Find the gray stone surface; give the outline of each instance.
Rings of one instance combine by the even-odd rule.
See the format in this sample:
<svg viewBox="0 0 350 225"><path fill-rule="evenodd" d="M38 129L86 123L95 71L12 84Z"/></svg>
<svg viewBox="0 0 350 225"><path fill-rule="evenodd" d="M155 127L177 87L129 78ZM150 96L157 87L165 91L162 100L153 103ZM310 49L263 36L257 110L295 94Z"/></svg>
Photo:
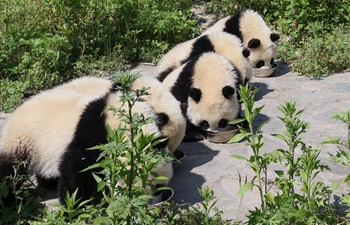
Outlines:
<svg viewBox="0 0 350 225"><path fill-rule="evenodd" d="M262 152L268 152L278 148L286 148L283 142L270 134L282 133L285 129L278 117L283 115L276 108L288 100L296 100L298 109L306 108L301 118L309 122L311 126L304 138L307 144L317 147L321 141L330 136L340 136L345 140L347 133L347 127L340 122L329 118L333 113L348 110L350 106L350 73L339 73L320 80L311 79L289 72L285 66L280 66L272 77L264 78L253 78L252 82L254 86L261 87L256 97L255 107L264 105L264 108L254 123L256 127L266 120L269 120L262 130L265 142ZM206 186L213 188L215 194L218 199L217 206L224 212L223 217L227 219L244 219L246 214L256 206L261 205L257 190L249 191L244 195L240 205L240 197L235 194L239 191L238 173L251 179L254 175L248 164L230 157L231 154L238 154L248 157L252 152L243 142L234 144L214 144L205 140L200 142L186 143L181 143L178 149L187 153L171 182L171 186L175 191L174 200L179 203L188 203L197 205L202 199L197 192L197 188L202 188ZM320 157L322 161L328 164L332 171L321 173L319 179L324 181L328 185L339 180L349 173L349 169L338 164L330 162L328 153L336 152L336 147L331 145L319 145L322 150ZM154 67L150 65L140 65L132 68L132 73L139 72L146 75L154 72ZM347 185L342 185L333 195L334 203L338 204L339 197L349 191ZM283 166L273 165L269 168L269 173L273 178L275 169L283 169ZM53 202L56 200L47 198L45 202Z"/></svg>

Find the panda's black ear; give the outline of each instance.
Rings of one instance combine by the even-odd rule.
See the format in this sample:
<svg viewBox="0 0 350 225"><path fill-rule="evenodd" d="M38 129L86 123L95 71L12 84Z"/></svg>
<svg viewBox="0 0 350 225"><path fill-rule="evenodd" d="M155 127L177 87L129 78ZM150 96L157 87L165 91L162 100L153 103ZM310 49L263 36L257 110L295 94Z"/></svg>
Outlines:
<svg viewBox="0 0 350 225"><path fill-rule="evenodd" d="M181 103L180 106L181 110L184 116L185 115L186 115L188 104L186 103Z"/></svg>
<svg viewBox="0 0 350 225"><path fill-rule="evenodd" d="M156 141L158 141L162 139L166 139L165 140L155 145L154 148L159 149L163 149L161 148L165 149L167 146L168 142L168 138L165 136L161 136L156 138L151 142L154 143Z"/></svg>
<svg viewBox="0 0 350 225"><path fill-rule="evenodd" d="M251 39L248 43L248 48L255 48L259 47L260 44L260 40L258 39Z"/></svg>
<svg viewBox="0 0 350 225"><path fill-rule="evenodd" d="M270 35L270 39L274 42L278 40L279 40L280 36L279 35L275 33L271 33Z"/></svg>
<svg viewBox="0 0 350 225"><path fill-rule="evenodd" d="M250 50L248 49L244 49L242 52L243 56L246 58L248 58L250 55Z"/></svg>
<svg viewBox="0 0 350 225"><path fill-rule="evenodd" d="M162 128L164 126L168 123L169 119L169 117L166 113L160 112L162 113L156 113L157 117L157 123L158 127Z"/></svg>
<svg viewBox="0 0 350 225"><path fill-rule="evenodd" d="M229 86L225 86L224 88L223 86L222 92L225 98L230 99L230 98L234 93L235 95L235 89L233 87Z"/></svg>
<svg viewBox="0 0 350 225"><path fill-rule="evenodd" d="M201 97L202 94L200 89L195 88L191 88L189 94L189 95L192 99L198 103L200 101Z"/></svg>

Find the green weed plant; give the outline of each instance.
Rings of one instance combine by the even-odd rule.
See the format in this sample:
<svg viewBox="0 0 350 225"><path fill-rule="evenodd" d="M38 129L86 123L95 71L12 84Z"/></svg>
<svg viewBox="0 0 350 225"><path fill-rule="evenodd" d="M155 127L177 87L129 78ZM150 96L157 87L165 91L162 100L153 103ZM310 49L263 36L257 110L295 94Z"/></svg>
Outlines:
<svg viewBox="0 0 350 225"><path fill-rule="evenodd" d="M251 156L247 158L236 154L230 155L237 159L246 161L250 166L254 172L255 176L249 181L242 185L237 194L242 196L248 191L254 188L258 188L261 204L259 208L249 211L247 224L333 224L337 222L337 218L330 206L329 201L332 189L317 179L319 174L323 171L330 170L328 166L319 160L319 155L321 150L307 145L303 140L302 134L304 134L309 126L307 122L301 120L300 117L305 109L297 111L295 101L290 101L277 108L284 115L278 118L285 124L286 129L283 134L273 134L276 138L280 139L286 143L288 149L277 149L268 153L262 154L264 143L263 135L261 129L265 123L262 123L255 131L253 125L254 119L263 108L263 106L254 109L254 96L257 90L251 95L251 87L242 85L239 91L244 107L244 113L249 126L248 131L238 125L240 134L233 137L229 142L234 143L245 139L252 152ZM287 170L276 170L274 171L277 176L272 183L268 181L268 166L273 163L283 164ZM276 194L269 191L272 185L280 189ZM241 122L241 120L237 120L229 123L234 124Z"/></svg>
<svg viewBox="0 0 350 225"><path fill-rule="evenodd" d="M337 152L334 154L329 154L333 162L336 162L346 167L350 168L350 109L347 111L334 113L331 117L336 120L341 121L346 126L347 130L347 135L345 139L338 137L331 136L327 139L322 142L322 144L333 144L337 146ZM346 194L342 196L342 202L348 207L350 207L350 194ZM340 182L345 182L350 188L350 174L349 174L344 178L339 181ZM349 221L350 218L350 209L346 210L346 216Z"/></svg>

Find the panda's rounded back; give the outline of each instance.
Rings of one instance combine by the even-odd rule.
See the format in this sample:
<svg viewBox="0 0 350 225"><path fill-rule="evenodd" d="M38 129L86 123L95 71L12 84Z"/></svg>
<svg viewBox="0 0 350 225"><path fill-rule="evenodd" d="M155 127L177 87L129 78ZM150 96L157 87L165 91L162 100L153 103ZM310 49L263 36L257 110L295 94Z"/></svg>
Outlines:
<svg viewBox="0 0 350 225"><path fill-rule="evenodd" d="M162 57L157 64L157 72L155 75L158 79L162 81L168 74L174 70L179 67L184 63L183 60L187 59L190 54L191 54L192 50L192 46L196 39L192 39L178 44L171 49L165 54Z"/></svg>
<svg viewBox="0 0 350 225"><path fill-rule="evenodd" d="M68 90L48 90L40 93L34 96L25 102L11 114L3 129L0 147L2 151L11 154L20 155L32 160L29 167L35 167L35 170L44 177L57 177L59 173L58 168L59 160L61 156L74 136L75 129L79 121L80 117L87 105L98 97L91 95L87 96Z"/></svg>
<svg viewBox="0 0 350 225"><path fill-rule="evenodd" d="M114 82L110 80L104 78L98 77L88 76L84 76L79 78L73 79L74 80L62 84L54 88L57 89L61 89L75 91L81 94L88 95L97 95L102 96L106 94L112 90Z"/></svg>
<svg viewBox="0 0 350 225"><path fill-rule="evenodd" d="M245 80L250 81L253 76L253 69L251 64L248 58L250 54L250 51L244 47L242 42L237 36L224 32L215 32L207 35L214 47L214 51L222 55L232 62L234 65L240 72L243 81Z"/></svg>

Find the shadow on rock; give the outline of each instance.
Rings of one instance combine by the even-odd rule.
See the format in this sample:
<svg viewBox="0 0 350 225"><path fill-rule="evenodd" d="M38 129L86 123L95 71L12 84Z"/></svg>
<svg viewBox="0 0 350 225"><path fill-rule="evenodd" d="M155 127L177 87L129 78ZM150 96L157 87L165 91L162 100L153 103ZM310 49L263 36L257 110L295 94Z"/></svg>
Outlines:
<svg viewBox="0 0 350 225"><path fill-rule="evenodd" d="M292 70L289 69L291 69L289 65L285 63L281 62L277 62L278 66L274 72L271 76L272 77L278 77L288 73Z"/></svg>
<svg viewBox="0 0 350 225"><path fill-rule="evenodd" d="M348 210L350 209L349 206L346 205L342 202L341 197L340 197L337 195L333 195L334 201L332 204L334 208L335 207L337 209L337 213L338 213L343 216L345 216L346 215Z"/></svg>
<svg viewBox="0 0 350 225"><path fill-rule="evenodd" d="M274 91L274 89L269 89L267 84L266 83L258 82L254 82L251 84L255 87L259 88L259 89L255 96L255 101L258 101L262 99L263 97L264 96L268 94L269 93Z"/></svg>
<svg viewBox="0 0 350 225"><path fill-rule="evenodd" d="M202 189L202 185L204 184L205 180L203 176L196 174L192 172L193 168L201 166L212 160L220 151L214 151L200 142L187 142L181 144L178 149L186 153L186 157L182 160L177 170L170 183L170 187L175 191L174 198L176 203L186 203L193 204L205 200L198 193L197 188Z"/></svg>

